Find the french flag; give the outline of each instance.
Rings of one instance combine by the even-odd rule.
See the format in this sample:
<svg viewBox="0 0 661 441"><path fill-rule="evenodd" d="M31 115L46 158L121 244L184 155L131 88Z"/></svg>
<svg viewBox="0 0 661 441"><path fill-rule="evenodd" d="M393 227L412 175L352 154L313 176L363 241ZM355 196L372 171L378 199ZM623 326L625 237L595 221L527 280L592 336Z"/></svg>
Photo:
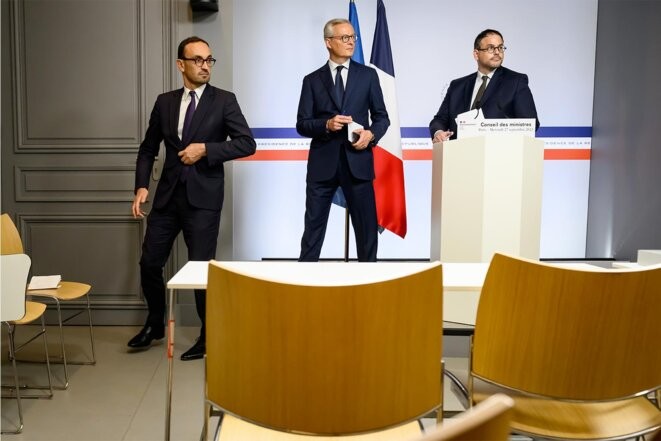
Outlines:
<svg viewBox="0 0 661 441"><path fill-rule="evenodd" d="M377 217L379 226L386 229L404 239L407 229L405 190L400 127L396 95L394 67L385 8L383 1L377 0L377 17L370 61L370 65L376 69L378 74L390 123L388 130L373 150L375 173L374 188L376 201Z"/></svg>

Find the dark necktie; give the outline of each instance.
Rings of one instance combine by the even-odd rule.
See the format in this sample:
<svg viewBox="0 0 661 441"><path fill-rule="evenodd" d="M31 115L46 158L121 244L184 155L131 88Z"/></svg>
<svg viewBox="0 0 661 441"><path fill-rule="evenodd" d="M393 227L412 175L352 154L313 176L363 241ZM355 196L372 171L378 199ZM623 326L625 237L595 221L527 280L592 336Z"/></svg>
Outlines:
<svg viewBox="0 0 661 441"><path fill-rule="evenodd" d="M482 83L479 88L476 95L475 99L471 107L471 110L481 107L481 100L487 86L488 76L483 74L482 79Z"/></svg>
<svg viewBox="0 0 661 441"><path fill-rule="evenodd" d="M190 102L187 108L185 115L183 127L182 132L182 141L188 140L188 138L190 127L196 107L195 98L196 96L194 91L189 91L190 98Z"/></svg>
<svg viewBox="0 0 661 441"><path fill-rule="evenodd" d="M344 87L343 80L341 74L341 70L345 67L339 64L336 69L335 82L335 91L337 102L341 105L343 101L344 91Z"/></svg>
<svg viewBox="0 0 661 441"><path fill-rule="evenodd" d="M194 91L190 91L189 94L191 99L186 111L184 121L182 132L182 142L188 142L188 138L191 124L196 107L195 100L196 95ZM184 165L181 172L180 177L180 182L185 182L187 178L187 175L190 169L190 166ZM186 147L185 145L182 147Z"/></svg>

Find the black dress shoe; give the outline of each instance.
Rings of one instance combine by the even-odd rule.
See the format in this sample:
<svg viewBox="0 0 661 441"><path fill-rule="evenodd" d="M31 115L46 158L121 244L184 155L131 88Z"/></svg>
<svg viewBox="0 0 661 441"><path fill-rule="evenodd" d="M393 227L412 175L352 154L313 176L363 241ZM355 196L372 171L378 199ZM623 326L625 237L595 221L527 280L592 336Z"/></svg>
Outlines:
<svg viewBox="0 0 661 441"><path fill-rule="evenodd" d="M144 348L149 347L153 340L161 340L164 336L164 328L162 325L161 327L149 325L145 325L141 331L128 342L128 346L132 348Z"/></svg>
<svg viewBox="0 0 661 441"><path fill-rule="evenodd" d="M205 353L206 349L205 341L199 338L194 345L187 351L182 354L180 358L183 361L187 361L192 360L199 359L203 358Z"/></svg>

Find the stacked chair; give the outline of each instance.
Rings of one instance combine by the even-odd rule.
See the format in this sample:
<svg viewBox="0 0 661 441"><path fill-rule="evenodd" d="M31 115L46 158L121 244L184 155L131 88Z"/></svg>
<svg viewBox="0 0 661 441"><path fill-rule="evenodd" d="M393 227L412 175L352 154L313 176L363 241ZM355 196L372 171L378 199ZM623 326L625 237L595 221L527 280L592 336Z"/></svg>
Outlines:
<svg viewBox="0 0 661 441"><path fill-rule="evenodd" d="M21 399L26 398L51 398L53 393L44 315L46 308L45 304L30 301L26 301L26 284L31 262L29 257L24 254L3 255L0 262L1 274L1 321L7 327L9 343L9 358L12 364L14 384L10 386L3 385L3 389L8 387L12 392L11 397L16 398L18 415L18 422L15 430L1 432L16 434L22 432L24 426ZM43 336L45 363L48 381L48 386L20 386L15 353L40 336ZM37 333L20 345L16 346L16 329L21 326L29 324L41 318L41 327ZM29 393L23 391L27 389L46 389L48 393L39 392ZM3 398L9 398L3 394Z"/></svg>
<svg viewBox="0 0 661 441"><path fill-rule="evenodd" d="M62 385L55 388L62 389L68 388L69 383L68 364L83 364L92 365L96 363L93 331L89 294L91 286L85 283L62 281L57 289L32 290L28 292L31 298L38 298L54 302L56 307L60 338L60 359L52 362L61 362L63 366L64 378ZM85 311L87 312L90 344L90 354L87 360L68 360L66 353L63 325ZM2 232L2 254L20 254L24 252L20 235L14 223L7 214L2 214L1 218ZM61 302L70 302L77 301L84 297L86 303L75 313L64 319L62 318Z"/></svg>

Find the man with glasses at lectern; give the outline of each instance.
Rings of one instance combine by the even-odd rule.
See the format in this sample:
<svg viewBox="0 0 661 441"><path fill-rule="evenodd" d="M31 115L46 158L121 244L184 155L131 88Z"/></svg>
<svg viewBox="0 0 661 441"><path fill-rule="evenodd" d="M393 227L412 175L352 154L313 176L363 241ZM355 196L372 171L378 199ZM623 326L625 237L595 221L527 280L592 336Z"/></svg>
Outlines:
<svg viewBox="0 0 661 441"><path fill-rule="evenodd" d="M478 34L474 42L473 56L477 63L477 72L452 81L437 113L430 123L430 134L434 143L456 138L457 128L455 118L460 114L473 109L481 109L485 118L536 118L536 129L540 126L533 97L529 87L527 75L513 71L502 66L506 49L502 35L498 30L488 29Z"/></svg>

